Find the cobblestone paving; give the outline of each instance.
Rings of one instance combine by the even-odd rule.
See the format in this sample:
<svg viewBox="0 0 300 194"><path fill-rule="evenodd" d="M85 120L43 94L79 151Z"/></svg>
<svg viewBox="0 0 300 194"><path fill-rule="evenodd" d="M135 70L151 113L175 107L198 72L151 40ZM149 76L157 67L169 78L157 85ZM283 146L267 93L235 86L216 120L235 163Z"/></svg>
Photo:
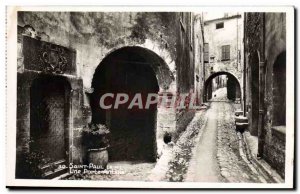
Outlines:
<svg viewBox="0 0 300 194"><path fill-rule="evenodd" d="M137 163L129 162L123 162L109 163L113 166L120 166L124 172L124 174L114 175L78 175L70 177L69 179L111 180L134 181L152 181L149 179L154 168L161 169L165 169L163 178L158 181L164 181L179 182L186 181L187 176L189 171L194 171L197 169L191 169L193 165L190 165L191 159L195 154L194 150L200 138L203 129L209 125L205 125L207 116L207 111L201 111L197 112L185 131L181 134L178 140L174 145L170 147L168 160L166 162L164 167L159 168L160 163L145 163L141 162ZM220 101L218 102L211 102L210 109L213 109L217 122L217 134L216 151L212 157L218 167L213 169L216 175L221 177L217 182L226 182L257 183L261 182L258 174L255 174L249 167L240 155L238 137L235 130L234 115L235 108L236 105L231 102ZM201 138L207 138L207 136L203 137ZM208 127L206 130L210 130Z"/></svg>
<svg viewBox="0 0 300 194"><path fill-rule="evenodd" d="M169 169L166 174L166 179L167 181L178 182L184 181L185 176L187 171L192 154L192 149L195 145L196 143L196 139L199 132L204 123L204 116L205 111L199 111L197 112L196 112L195 116L191 122L187 127L187 129L183 132L173 148L173 157L169 163Z"/></svg>
<svg viewBox="0 0 300 194"><path fill-rule="evenodd" d="M253 182L257 183L261 181L258 176L252 172L250 168L247 165L242 159L239 153L239 148L238 137L235 130L234 115L235 108L233 104L229 102L211 102L214 103L219 103L218 110L218 146L217 157L220 168L221 175L225 178L226 182L244 182L242 183Z"/></svg>

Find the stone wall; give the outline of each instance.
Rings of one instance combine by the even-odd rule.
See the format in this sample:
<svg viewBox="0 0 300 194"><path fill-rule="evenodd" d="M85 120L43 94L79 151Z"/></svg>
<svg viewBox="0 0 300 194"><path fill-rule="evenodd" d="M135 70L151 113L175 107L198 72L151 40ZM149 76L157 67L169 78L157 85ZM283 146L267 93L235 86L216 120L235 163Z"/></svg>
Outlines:
<svg viewBox="0 0 300 194"><path fill-rule="evenodd" d="M218 72L228 72L234 75L239 81L242 87L242 69L243 69L241 61L241 52L243 49L243 20L241 15L234 15L234 16L215 19L210 20L206 21L204 19L204 31L205 43L209 43L209 63L205 67L205 79L206 81L211 74ZM225 60L227 61L222 60L222 46L230 44L230 60ZM224 22L224 27L216 30L216 23Z"/></svg>
<svg viewBox="0 0 300 194"><path fill-rule="evenodd" d="M194 29L195 33L194 34L194 54L195 72L194 79L195 87L194 92L196 93L197 99L197 103L198 105L203 103L203 98L204 82L205 78L204 59L204 36L203 19L200 15L196 15L194 19Z"/></svg>
<svg viewBox="0 0 300 194"><path fill-rule="evenodd" d="M285 163L285 123L280 126L282 130L278 130L278 127L274 119L273 114L281 114L279 113L285 110L275 110L274 93L274 80L277 78L274 78L274 70L273 68L279 56L286 51L286 15L283 13L265 13L265 57L266 61L265 78L266 79L265 92L264 105L265 103L264 129L265 139L264 154L264 158L279 172L282 177L284 177ZM281 103L285 103L285 99L279 99ZM280 64L286 66L286 61ZM279 76L285 76L285 72L281 72L283 73Z"/></svg>
<svg viewBox="0 0 300 194"><path fill-rule="evenodd" d="M231 76L235 77L239 84L237 88L239 90L238 101L243 102L243 73L243 57L242 59L243 51L243 16L238 13L230 13L225 16L220 13L219 19L215 17L210 17L209 14L204 15L204 31L205 43L208 43L209 51L209 61L205 65L205 79L204 89L204 97L202 97L206 100L210 99L211 94L212 86L209 82L215 77L221 75L227 74ZM222 59L222 46L230 46L230 51L229 53L230 59ZM217 24L221 24L219 23L223 23L223 27L217 28Z"/></svg>
<svg viewBox="0 0 300 194"><path fill-rule="evenodd" d="M96 70L104 59L112 53L125 47L137 47L149 51L150 55L155 55L162 61L160 66L154 69L159 85L159 94L162 95L170 93L174 95L178 92L183 93L189 93L193 91L195 86L194 81L194 69L195 65L194 56L194 45L192 44L195 34L199 34L199 47L197 56L200 56L201 40L201 26L194 30L193 19L194 17L192 13L145 12L115 12L113 13L107 12L18 12L18 33L21 38L25 33L35 39L61 46L68 48L77 53L74 56L74 68L76 69L70 79L77 83L72 94L73 109L72 120L73 126L70 135L70 145L72 145L72 161L81 163L83 152L80 146L81 132L82 127L91 121L91 109L89 99L89 95L93 92L92 81ZM170 132L174 137L174 142L179 134L185 127L193 117L193 113L188 110L177 111L173 109L158 109L156 125L157 143L158 153L161 152L163 145L163 137L166 132ZM22 78L24 71L24 62L22 58L23 54L20 52L18 56L18 72ZM29 120L25 115L20 116L20 120ZM22 41L18 46L19 50L23 49ZM29 126L24 124L24 126L28 132ZM198 72L201 73L201 67ZM198 61L196 66L199 67Z"/></svg>
<svg viewBox="0 0 300 194"><path fill-rule="evenodd" d="M194 92L194 75L195 67L194 56L194 52L195 52L193 43L194 41L194 34L201 32L199 28L195 32L194 25L194 17L193 13L188 12L185 12L177 15L178 18L174 21L178 21L178 32L177 30L178 35L176 47L176 69L177 89L177 93L181 94L185 94L189 95L190 93ZM186 127L193 117L195 113L191 110L187 109L183 109L179 110L176 110L176 133L174 133L174 141L176 141L179 135Z"/></svg>
<svg viewBox="0 0 300 194"><path fill-rule="evenodd" d="M82 163L82 158L81 139L77 132L82 130L84 118L82 114L83 98L83 91L82 80L76 76L76 71L77 71L75 63L76 52L73 50L36 39L28 36L24 32L20 32L18 39L18 62L17 85L17 139L16 154L17 160L16 169L16 176L20 178L24 176L21 172L24 167L25 156L30 150L30 143L34 141L31 134L32 127L32 123L36 122L37 118L31 116L32 110L32 96L39 91L33 90L33 83L38 84L41 79L58 80L62 83L66 84L65 90L68 101L68 109L64 116L65 130L64 134L67 134L65 138L67 161L71 162Z"/></svg>
<svg viewBox="0 0 300 194"><path fill-rule="evenodd" d="M247 15L245 19L245 24L246 28L245 33L246 39L245 37L245 42L246 61L245 60L246 66L246 77L247 81L246 88L246 110L248 113L249 125L251 135L258 135L258 130L259 98L259 65L260 59L262 62L264 52L263 51L263 13L246 13Z"/></svg>
<svg viewBox="0 0 300 194"><path fill-rule="evenodd" d="M76 59L78 70L78 74L83 80L84 88L91 88L91 82L95 70L102 60L111 52L125 46L139 46L147 48L161 56L169 66L170 70L175 70L175 58L176 32L177 28L168 28L168 25L175 20L175 13L150 13L146 12L140 13L129 13L119 12L115 13L105 12L107 13L99 12L96 13L89 12L18 12L18 26L31 25L35 30L37 35L50 42L76 50L77 54Z"/></svg>
<svg viewBox="0 0 300 194"><path fill-rule="evenodd" d="M274 121L276 114L282 113L284 111L274 110L274 99L278 98L274 92L274 82L279 77L273 77L276 76L285 77L285 73L283 69L281 74L274 74L273 67L280 56L285 55L286 45L286 17L284 13L247 13L245 20L245 51L247 83L246 84L246 98L250 132L253 135L258 135L258 152L259 156L266 160L271 166L277 170L282 177L284 177L285 163L285 124L278 126ZM285 67L285 61L281 61L279 64ZM279 99L281 103L284 103L285 99Z"/></svg>

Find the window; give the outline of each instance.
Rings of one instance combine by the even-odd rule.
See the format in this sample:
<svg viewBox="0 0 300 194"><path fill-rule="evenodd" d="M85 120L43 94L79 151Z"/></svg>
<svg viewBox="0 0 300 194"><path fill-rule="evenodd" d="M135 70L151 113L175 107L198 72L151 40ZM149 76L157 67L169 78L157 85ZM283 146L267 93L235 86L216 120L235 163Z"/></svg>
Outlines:
<svg viewBox="0 0 300 194"><path fill-rule="evenodd" d="M222 46L222 61L226 60L230 60L230 45L226 45Z"/></svg>
<svg viewBox="0 0 300 194"><path fill-rule="evenodd" d="M220 22L222 23L217 23L216 25L216 29L219 29L224 28L224 22Z"/></svg>
<svg viewBox="0 0 300 194"><path fill-rule="evenodd" d="M209 44L208 43L204 43L204 62L208 63L209 61Z"/></svg>

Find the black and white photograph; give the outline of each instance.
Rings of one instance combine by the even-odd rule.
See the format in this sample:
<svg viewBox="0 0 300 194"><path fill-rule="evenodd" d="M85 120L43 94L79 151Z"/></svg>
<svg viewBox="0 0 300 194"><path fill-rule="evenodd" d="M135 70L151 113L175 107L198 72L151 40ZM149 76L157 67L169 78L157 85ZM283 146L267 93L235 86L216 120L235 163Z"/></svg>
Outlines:
<svg viewBox="0 0 300 194"><path fill-rule="evenodd" d="M7 168L7 187L29 186L38 187L147 188L292 188L294 176L294 113L294 7L212 7L107 7L71 6L17 7L9 6L7 10L7 126L6 130Z"/></svg>

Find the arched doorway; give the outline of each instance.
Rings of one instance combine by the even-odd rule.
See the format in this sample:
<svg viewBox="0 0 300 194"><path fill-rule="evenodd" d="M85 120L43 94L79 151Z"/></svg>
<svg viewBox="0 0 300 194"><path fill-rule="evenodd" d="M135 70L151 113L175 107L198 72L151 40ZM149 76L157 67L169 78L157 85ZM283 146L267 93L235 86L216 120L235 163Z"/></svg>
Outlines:
<svg viewBox="0 0 300 194"><path fill-rule="evenodd" d="M45 178L56 176L64 172L64 169L59 169L57 165L64 165L68 166L68 151L69 153L68 144L69 119L70 111L70 85L64 77L42 76L35 79L32 84L30 90L30 140L29 149L31 153L35 153L42 154L43 160L39 165L43 172Z"/></svg>
<svg viewBox="0 0 300 194"><path fill-rule="evenodd" d="M156 148L156 126L157 104L151 105L149 109L135 107L131 109L127 107L136 94L141 94L143 105L149 93L158 93L159 87L155 72L153 67L158 66L161 59L154 53L147 49L139 47L124 47L109 54L100 64L97 68L93 77L92 84L94 91L91 96L92 122L97 123L107 124L111 131L109 155L111 161L155 161L157 153ZM112 108L105 110L99 106L99 100L104 93L113 93L115 95L119 93L124 93L129 95L128 103L121 105L117 109ZM114 104L117 98L111 98L110 102L106 103Z"/></svg>
<svg viewBox="0 0 300 194"><path fill-rule="evenodd" d="M250 91L251 106L249 112L250 116L249 118L250 126L250 131L251 135L257 136L258 135L258 131L259 109L259 58L258 53L253 53L255 54L250 55L250 77L249 81L250 85Z"/></svg>
<svg viewBox="0 0 300 194"><path fill-rule="evenodd" d="M275 62L273 66L273 95L273 121L272 125L275 126L285 126L286 124L286 53L284 52L277 57Z"/></svg>
<svg viewBox="0 0 300 194"><path fill-rule="evenodd" d="M228 72L216 72L209 76L204 85L204 101L207 101L213 98L213 93L216 88L222 87L226 87L226 95L228 100L235 101L240 101L241 95L241 88L238 80L235 76ZM216 86L214 86L214 81L215 83Z"/></svg>

